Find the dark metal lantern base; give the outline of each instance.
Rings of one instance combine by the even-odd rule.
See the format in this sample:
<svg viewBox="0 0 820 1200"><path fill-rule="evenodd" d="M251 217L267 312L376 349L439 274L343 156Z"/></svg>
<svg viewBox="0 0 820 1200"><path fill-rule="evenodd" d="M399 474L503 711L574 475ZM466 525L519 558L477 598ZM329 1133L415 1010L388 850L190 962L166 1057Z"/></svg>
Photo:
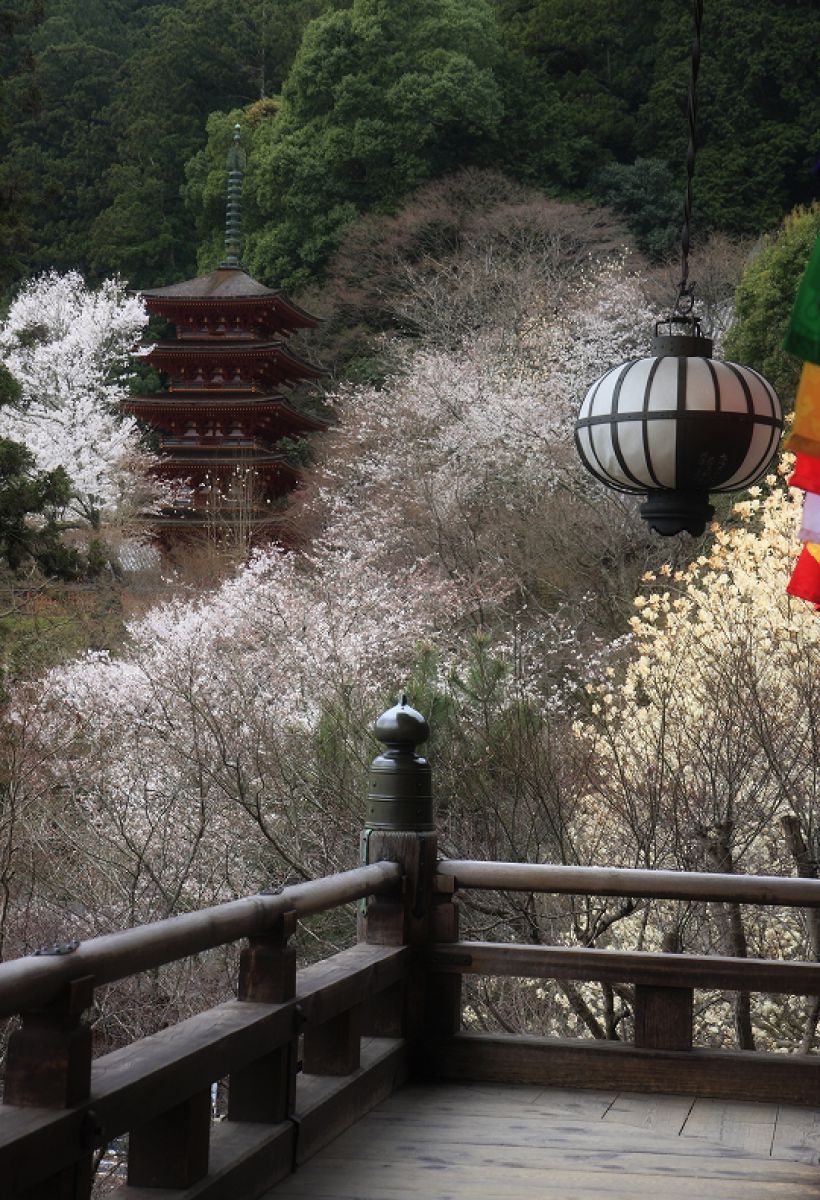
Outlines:
<svg viewBox="0 0 820 1200"><path fill-rule="evenodd" d="M675 490L651 492L640 509L641 516L649 525L651 529L663 536L672 536L682 532L687 532L696 537L702 534L715 512L707 493Z"/></svg>

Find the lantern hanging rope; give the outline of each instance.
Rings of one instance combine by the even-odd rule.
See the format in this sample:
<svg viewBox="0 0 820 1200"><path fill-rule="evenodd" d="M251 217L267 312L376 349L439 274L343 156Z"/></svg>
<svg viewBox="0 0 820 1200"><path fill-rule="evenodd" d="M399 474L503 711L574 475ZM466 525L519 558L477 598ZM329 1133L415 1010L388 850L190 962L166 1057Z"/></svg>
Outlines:
<svg viewBox="0 0 820 1200"><path fill-rule="evenodd" d="M703 14L703 0L694 0L694 32L691 61L691 69L686 108L688 132L688 142L686 160L686 184L683 209L683 223L681 231L681 276L674 310L682 315L692 314L694 306L694 283L689 283L689 252L691 241L691 222L693 206L693 184L695 169L697 121L697 106L696 89L701 57L701 37Z"/></svg>
<svg viewBox="0 0 820 1200"><path fill-rule="evenodd" d="M688 139L681 247L681 276L671 316L656 323L651 355L610 369L592 383L583 401L575 429L576 445L583 464L605 485L618 491L647 495L640 513L653 529L664 536L686 531L695 536L701 534L714 513L708 494L743 490L764 474L776 452L783 422L780 402L772 386L752 368L712 359L712 340L703 335L698 317L694 314L695 286L688 277L697 135L696 85L700 67L703 0L693 0L694 32L687 104Z"/></svg>

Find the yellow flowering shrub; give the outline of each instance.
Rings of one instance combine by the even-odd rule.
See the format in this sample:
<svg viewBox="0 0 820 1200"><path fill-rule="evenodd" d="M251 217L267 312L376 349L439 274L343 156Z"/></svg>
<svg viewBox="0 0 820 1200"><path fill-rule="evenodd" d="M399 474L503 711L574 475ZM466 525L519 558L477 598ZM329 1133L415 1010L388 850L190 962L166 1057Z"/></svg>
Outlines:
<svg viewBox="0 0 820 1200"><path fill-rule="evenodd" d="M589 747L594 774L582 807L583 840L589 860L627 866L793 875L820 859L817 819L820 730L820 617L810 605L790 597L785 590L800 546L796 538L802 494L787 489L788 460L763 488L752 488L734 508L732 524L713 528L712 547L682 570L647 573L631 619L632 649L618 677L588 690L588 718L575 726L576 736ZM820 941L808 915L792 911L730 913L727 905L693 906L657 905L654 922L643 921L641 936L647 949L660 939L652 930L676 928L685 949L777 957L814 957ZM781 1004L760 998L746 1010L758 1036L773 1048L793 1044L803 1001ZM726 1017L712 1023L713 1040L726 1040ZM617 926L621 945L637 930L634 924Z"/></svg>

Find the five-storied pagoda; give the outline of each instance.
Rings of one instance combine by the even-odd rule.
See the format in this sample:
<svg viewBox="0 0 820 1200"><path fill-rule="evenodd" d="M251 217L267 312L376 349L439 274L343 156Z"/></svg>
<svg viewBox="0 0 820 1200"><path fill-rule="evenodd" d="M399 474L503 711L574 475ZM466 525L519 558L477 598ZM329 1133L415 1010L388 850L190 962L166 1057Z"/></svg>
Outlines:
<svg viewBox="0 0 820 1200"><path fill-rule="evenodd" d="M158 431L161 476L181 482L183 498L166 510L160 522L162 531L235 520L239 507L261 535L275 532L275 503L295 485L299 475L280 443L326 427L323 422L298 411L280 393L280 389L321 376L323 371L298 357L286 344L293 331L316 327L318 320L299 308L279 290L268 288L251 277L240 264L241 197L244 157L237 124L228 160L228 187L225 258L216 270L197 278L140 292L149 311L174 324L176 339L157 343L145 357L162 374L163 391L152 396L131 397L123 407Z"/></svg>

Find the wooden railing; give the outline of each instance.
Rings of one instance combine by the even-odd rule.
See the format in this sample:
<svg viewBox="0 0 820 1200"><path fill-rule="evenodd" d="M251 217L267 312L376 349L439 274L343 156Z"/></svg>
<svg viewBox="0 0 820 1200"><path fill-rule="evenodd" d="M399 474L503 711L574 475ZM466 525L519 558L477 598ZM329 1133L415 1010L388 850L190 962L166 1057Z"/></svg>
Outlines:
<svg viewBox="0 0 820 1200"><path fill-rule="evenodd" d="M820 881L809 879L448 860L439 862L434 882L440 935L424 954L432 992L437 991L450 1023L438 1022L439 1043L429 1056L441 1077L493 1080L668 1092L680 1091L716 1097L820 1105L820 1057L693 1048L693 1001L696 988L811 996L820 995L820 963L702 955L457 941L456 894L467 889L754 904L764 906L820 908ZM635 1043L487 1036L460 1032L460 978L467 974L632 985Z"/></svg>
<svg viewBox="0 0 820 1200"><path fill-rule="evenodd" d="M10 1041L0 1128L1 1195L19 1200L88 1200L95 1154L116 1136L129 1133L128 1180L121 1196L192 1197L249 1200L271 1186L414 1072L441 1078L557 1084L820 1104L820 1058L692 1048L693 993L696 988L750 990L802 995L820 995L820 963L458 941L458 893L473 889L820 907L820 882L799 879L435 860L435 834L375 832L366 836L367 854L384 859L352 871L99 938L57 953L0 964L0 1016L19 1014L23 1022ZM569 1039L483 1035L461 1030L461 980L467 974L618 983L633 987L635 1044ZM91 1062L91 1035L82 1018L96 987L247 937L240 959L238 997ZM367 902L358 945L297 972L290 940L298 919L361 899ZM229 1079L227 1120L212 1123L211 1085Z"/></svg>
<svg viewBox="0 0 820 1200"><path fill-rule="evenodd" d="M382 863L193 913L0 965L0 1015L20 1014L22 1026L10 1036L0 1123L0 1194L4 1199L86 1200L90 1193L95 1153L120 1134L129 1133L127 1196L134 1188L157 1188L156 1195L244 1198L272 1185L394 1087L406 1071L401 1009L386 1014L380 995L398 996L409 973L409 951L404 945L359 945L297 972L294 949L287 944L299 918L370 897L400 904L402 869L395 863ZM94 988L245 937L249 939L240 959L238 998L92 1061L91 1032L82 1017L93 1002ZM211 1086L229 1078L228 1119L215 1125L211 1118ZM374 1002L373 1030L393 1037L370 1038L369 1003Z"/></svg>
<svg viewBox="0 0 820 1200"><path fill-rule="evenodd" d="M371 798L373 821L362 837L362 868L0 965L0 1016L19 1015L21 1026L10 1036L0 1128L0 1195L3 1200L89 1200L95 1157L113 1138L128 1133L128 1183L117 1193L125 1200L254 1200L412 1074L439 1077L767 1099L820 1106L820 1057L693 1048L693 994L698 987L820 995L820 963L459 941L459 894L472 889L820 908L820 880L439 860L429 807L429 773L423 760L413 759L411 734L396 748L401 722L391 716ZM634 1043L478 1034L462 1028L462 977L470 974L629 984L634 1014ZM100 986L243 938L236 998L92 1061L92 1036L83 1018ZM291 941L298 920L358 900L358 945L298 971ZM210 1098L213 1082L228 1079L227 1120L213 1123ZM389 825L392 804L408 824ZM405 755L390 779L391 754ZM415 761L419 778L407 783Z"/></svg>

